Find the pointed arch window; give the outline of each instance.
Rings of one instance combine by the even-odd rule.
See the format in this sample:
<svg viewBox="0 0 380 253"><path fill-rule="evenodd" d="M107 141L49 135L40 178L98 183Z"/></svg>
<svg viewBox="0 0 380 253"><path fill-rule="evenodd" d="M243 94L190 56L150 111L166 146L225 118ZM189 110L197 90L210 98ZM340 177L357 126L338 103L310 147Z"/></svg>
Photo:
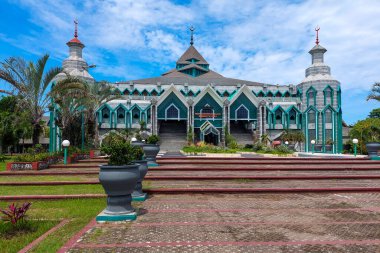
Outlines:
<svg viewBox="0 0 380 253"><path fill-rule="evenodd" d="M270 90L267 94L267 97L273 97L273 94Z"/></svg>
<svg viewBox="0 0 380 253"><path fill-rule="evenodd" d="M212 107L210 105L206 104L200 111L201 115L201 118L214 118L214 111Z"/></svg>
<svg viewBox="0 0 380 253"><path fill-rule="evenodd" d="M280 91L277 91L276 95L274 96L278 98L282 97L282 95Z"/></svg>
<svg viewBox="0 0 380 253"><path fill-rule="evenodd" d="M245 119L249 120L249 110L243 105L239 105L241 106L237 109L236 110L236 116L234 116L238 119Z"/></svg>
<svg viewBox="0 0 380 253"><path fill-rule="evenodd" d="M109 123L110 121L110 110L108 108L104 108L103 110L102 108L102 123Z"/></svg>
<svg viewBox="0 0 380 253"><path fill-rule="evenodd" d="M334 95L333 91L331 87L327 87L324 91L324 104L327 105L333 105L333 95Z"/></svg>
<svg viewBox="0 0 380 253"><path fill-rule="evenodd" d="M130 95L130 91L127 89L122 93L125 95Z"/></svg>
<svg viewBox="0 0 380 253"><path fill-rule="evenodd" d="M307 106L314 105L312 106L316 106L316 90L314 88L310 88L307 92Z"/></svg>
<svg viewBox="0 0 380 253"><path fill-rule="evenodd" d="M258 97L264 97L264 93L261 91L260 91L257 96Z"/></svg>
<svg viewBox="0 0 380 253"><path fill-rule="evenodd" d="M132 111L132 123L134 124L138 124L140 120L140 111L136 106Z"/></svg>
<svg viewBox="0 0 380 253"><path fill-rule="evenodd" d="M153 90L151 93L152 96L157 96L158 94L156 90Z"/></svg>
<svg viewBox="0 0 380 253"><path fill-rule="evenodd" d="M325 118L325 123L332 123L332 112L329 108L328 110L326 110L324 114Z"/></svg>
<svg viewBox="0 0 380 253"><path fill-rule="evenodd" d="M289 113L289 124L296 124L297 120L296 122L297 113L295 109L293 108Z"/></svg>
<svg viewBox="0 0 380 253"><path fill-rule="evenodd" d="M123 108L119 108L117 111L117 124L124 124L125 122L125 110Z"/></svg>
<svg viewBox="0 0 380 253"><path fill-rule="evenodd" d="M308 113L308 123L316 123L316 114L314 110L310 110Z"/></svg>
<svg viewBox="0 0 380 253"><path fill-rule="evenodd" d="M142 96L148 96L148 94L149 96L148 91L144 90L142 93Z"/></svg>
<svg viewBox="0 0 380 253"><path fill-rule="evenodd" d="M283 122L283 112L282 110L278 108L275 112L275 123L278 124L282 124Z"/></svg>
<svg viewBox="0 0 380 253"><path fill-rule="evenodd" d="M179 111L178 107L177 107L173 104L172 104L167 108L166 109L165 114L165 118L168 119L178 119L179 121L179 113L180 115Z"/></svg>

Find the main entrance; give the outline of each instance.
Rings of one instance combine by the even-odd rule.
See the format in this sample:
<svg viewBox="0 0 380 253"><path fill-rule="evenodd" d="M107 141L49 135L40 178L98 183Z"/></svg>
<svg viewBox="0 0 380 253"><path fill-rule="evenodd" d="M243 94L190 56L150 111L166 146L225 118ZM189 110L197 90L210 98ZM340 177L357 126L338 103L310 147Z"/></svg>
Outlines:
<svg viewBox="0 0 380 253"><path fill-rule="evenodd" d="M207 121L203 123L199 129L200 129L200 135L201 141L203 141L209 144L216 145L218 145L220 141L220 132L213 124L208 121Z"/></svg>

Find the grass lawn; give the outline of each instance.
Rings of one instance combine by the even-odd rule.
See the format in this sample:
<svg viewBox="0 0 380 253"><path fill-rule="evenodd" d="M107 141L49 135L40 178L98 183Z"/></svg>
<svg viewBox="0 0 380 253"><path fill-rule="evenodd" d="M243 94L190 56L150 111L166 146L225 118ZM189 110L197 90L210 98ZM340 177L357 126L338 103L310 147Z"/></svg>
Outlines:
<svg viewBox="0 0 380 253"><path fill-rule="evenodd" d="M3 163L3 161L0 162L0 171L5 171L6 169L6 163L14 161L13 160L14 156L6 156L5 155L6 159Z"/></svg>
<svg viewBox="0 0 380 253"><path fill-rule="evenodd" d="M5 237L0 234L0 242L1 252L17 252L46 231L56 224L62 219L70 219L70 222L59 229L50 235L35 248L30 252L56 252L60 247L80 230L92 219L106 207L106 200L105 199L75 199L51 201L32 201L32 204L27 214L30 220L32 220L31 227L36 231L25 234L24 233L10 239ZM7 225L4 223L0 222L0 233L5 230ZM1 202L0 207L3 208L11 203ZM35 221L35 219L45 220L43 221Z"/></svg>
<svg viewBox="0 0 380 253"><path fill-rule="evenodd" d="M40 195L71 194L93 194L91 193L98 194L103 194L104 190L100 184L95 185L65 185L43 186L0 186L0 195ZM151 181L143 181L143 189L147 189L151 187Z"/></svg>
<svg viewBox="0 0 380 253"><path fill-rule="evenodd" d="M25 176L14 174L16 175L8 176L9 175L4 176L0 176L0 182L33 182L54 181L91 181L98 180L98 175L82 175L74 176L68 175L70 176L50 175L45 175L29 176Z"/></svg>
<svg viewBox="0 0 380 253"><path fill-rule="evenodd" d="M12 224L3 222L0 223L0 247L2 250L2 252L17 252L37 238L47 231L51 228L59 223L59 221L41 221L31 220L26 223L22 228L17 229L13 228Z"/></svg>

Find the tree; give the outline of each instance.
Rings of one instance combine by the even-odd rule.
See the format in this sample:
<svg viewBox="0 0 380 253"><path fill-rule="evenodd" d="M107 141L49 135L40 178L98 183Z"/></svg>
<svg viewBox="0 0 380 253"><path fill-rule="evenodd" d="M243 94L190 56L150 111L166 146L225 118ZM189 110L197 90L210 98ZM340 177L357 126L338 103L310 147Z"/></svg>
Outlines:
<svg viewBox="0 0 380 253"><path fill-rule="evenodd" d="M50 98L47 94L47 90L51 82L52 82L56 75L62 72L62 68L56 67L46 70L45 69L49 56L46 54L35 62L26 62L23 58L11 57L0 63L0 78L11 85L13 87L13 91L0 90L3 93L20 96L20 106L30 114L30 121L33 127L32 141L34 145L39 143L39 139L42 129L42 116L48 111L48 107L50 102Z"/></svg>
<svg viewBox="0 0 380 253"><path fill-rule="evenodd" d="M369 142L376 142L380 141L380 118L367 118L367 119L359 121L354 125L350 131L350 135L351 139L355 138L359 140L358 146L361 151L365 153L366 153L365 144Z"/></svg>
<svg viewBox="0 0 380 253"><path fill-rule="evenodd" d="M378 109L373 109L370 113L368 117L371 118L380 118L380 108L376 108Z"/></svg>
<svg viewBox="0 0 380 253"><path fill-rule="evenodd" d="M375 100L380 101L380 82L375 82L372 86L370 93L367 97L367 101L370 100Z"/></svg>
<svg viewBox="0 0 380 253"><path fill-rule="evenodd" d="M59 122L61 128L66 129L77 121L74 121L84 112L85 120L87 127L87 140L93 140L94 147L99 145L99 126L96 121L96 110L103 104L120 97L120 95L114 95L114 87L105 82L97 82L93 84L89 84L82 80L81 79L68 76L67 78L59 81L53 88L51 94L55 103L57 103L59 107L60 123Z"/></svg>
<svg viewBox="0 0 380 253"><path fill-rule="evenodd" d="M9 146L13 146L17 145L20 139L30 138L32 131L32 126L30 123L30 118L28 112L22 111L18 108L18 102L19 98L12 96L7 96L0 99L0 154L3 149Z"/></svg>
<svg viewBox="0 0 380 253"><path fill-rule="evenodd" d="M81 142L81 118L86 109L85 106L87 103L89 86L84 81L80 79L75 77L67 76L68 77L58 80L52 88L50 95L53 99L54 103L58 106L57 110L56 125L59 126L62 131L62 138L70 140L71 144L74 146L79 146Z"/></svg>

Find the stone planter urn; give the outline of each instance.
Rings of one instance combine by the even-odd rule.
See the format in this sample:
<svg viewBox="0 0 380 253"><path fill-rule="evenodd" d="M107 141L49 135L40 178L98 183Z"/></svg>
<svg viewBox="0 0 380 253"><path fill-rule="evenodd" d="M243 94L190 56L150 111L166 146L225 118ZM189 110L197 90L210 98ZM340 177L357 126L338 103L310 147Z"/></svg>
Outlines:
<svg viewBox="0 0 380 253"><path fill-rule="evenodd" d="M325 151L328 152L332 152L333 145L325 145Z"/></svg>
<svg viewBox="0 0 380 253"><path fill-rule="evenodd" d="M376 157L378 157L378 152L380 149L380 143L378 142L370 142L366 144L367 151L370 158L372 159Z"/></svg>
<svg viewBox="0 0 380 253"><path fill-rule="evenodd" d="M145 156L148 161L148 166L158 166L158 164L156 162L156 157L158 154L160 150L160 146L157 144L146 144L142 146L145 154Z"/></svg>
<svg viewBox="0 0 380 253"><path fill-rule="evenodd" d="M136 214L134 209L131 205L132 197L131 195L140 177L139 164L133 164L131 165L124 165L120 166L108 165L101 165L100 167L99 180L103 187L107 195L107 206L101 214L97 216L97 221L107 221L136 220Z"/></svg>
<svg viewBox="0 0 380 253"><path fill-rule="evenodd" d="M146 174L147 174L148 170L147 160L136 160L135 163L139 165L138 170L139 168L139 178L132 194L132 197L133 201L143 201L146 199L147 195L147 194L142 192L142 183L144 179Z"/></svg>
<svg viewBox="0 0 380 253"><path fill-rule="evenodd" d="M147 144L143 143L145 142L140 141L132 141L131 144L133 146L137 146L142 147Z"/></svg>
<svg viewBox="0 0 380 253"><path fill-rule="evenodd" d="M315 144L314 147L314 151L317 152L322 152L322 144Z"/></svg>

